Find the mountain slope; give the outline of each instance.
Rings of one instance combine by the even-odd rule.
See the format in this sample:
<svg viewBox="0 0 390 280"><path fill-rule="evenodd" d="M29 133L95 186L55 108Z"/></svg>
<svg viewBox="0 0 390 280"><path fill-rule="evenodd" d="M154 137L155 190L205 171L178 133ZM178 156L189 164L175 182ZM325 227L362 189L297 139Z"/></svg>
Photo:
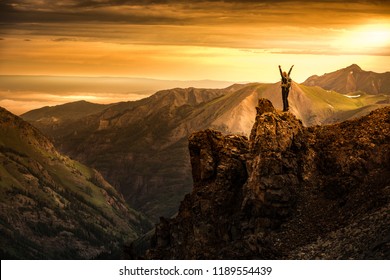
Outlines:
<svg viewBox="0 0 390 280"><path fill-rule="evenodd" d="M249 136L256 114L256 106L258 98L268 98L278 110L282 108L280 83L270 84L251 83L251 84L233 85L225 89L196 89L195 88L163 90L148 98L137 101L114 104L101 112L59 125L44 123L39 121L32 122L35 126L54 139L56 146L63 152L99 170L110 183L120 190L131 205L154 219L160 216L170 216L176 213L178 203L186 193L190 191L192 183L189 157L187 151L187 138L193 132L208 128L218 129L226 133L237 133ZM310 87L294 83L290 95L291 112L301 119L306 126L328 123L354 117L356 115L385 105L377 102L386 102L385 98L379 95L371 96L366 95L356 98L349 98L341 94L316 87Z"/></svg>
<svg viewBox="0 0 390 280"><path fill-rule="evenodd" d="M303 84L309 86L318 86L328 90L333 90L345 94L360 91L369 94L377 94L390 93L390 72L382 73L377 73L370 71L364 71L357 64L353 64L348 67L320 76L315 75L308 78Z"/></svg>
<svg viewBox="0 0 390 280"><path fill-rule="evenodd" d="M118 257L123 242L133 239L150 227L149 222L140 214L129 208L121 195L110 185L106 182L98 172L66 157L58 153L50 141L36 129L23 120L0 107L0 238L1 246L0 253L3 259L87 259L101 257Z"/></svg>
<svg viewBox="0 0 390 280"><path fill-rule="evenodd" d="M390 215L390 107L375 110L363 118L332 125L306 128L293 114L276 111L269 100L259 99L256 117L249 139L238 135L226 135L214 130L205 130L194 133L189 139L189 147L194 185L191 193L187 195L181 203L178 214L172 219L162 219L156 228L147 257L153 259L389 259Z"/></svg>
<svg viewBox="0 0 390 280"><path fill-rule="evenodd" d="M136 207L153 217L161 215L171 215L175 213L177 203L187 191L191 183L189 164L186 154L186 137L181 136L177 139L171 139L169 133L195 108L226 92L233 91L241 86L235 85L225 90L203 89L174 89L159 92L149 98L138 101L116 104L96 115L87 117L81 120L61 126L49 126L35 121L35 125L47 134L54 137L58 147L64 152L98 169L112 183L119 188L131 205ZM182 186L187 184L188 188Z"/></svg>

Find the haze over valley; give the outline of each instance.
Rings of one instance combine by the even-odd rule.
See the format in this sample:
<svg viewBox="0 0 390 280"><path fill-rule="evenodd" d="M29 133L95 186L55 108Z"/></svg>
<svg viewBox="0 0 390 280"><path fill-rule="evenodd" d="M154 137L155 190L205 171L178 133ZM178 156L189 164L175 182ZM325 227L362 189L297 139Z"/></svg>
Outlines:
<svg viewBox="0 0 390 280"><path fill-rule="evenodd" d="M204 80L194 81L162 80L143 78L109 77L46 76L38 76L4 75L0 77L0 106L6 107L10 111L18 115L41 107L58 105L69 102L83 100L95 103L104 104L141 99L151 95L159 90L170 88L179 87L218 88L229 86L233 82Z"/></svg>

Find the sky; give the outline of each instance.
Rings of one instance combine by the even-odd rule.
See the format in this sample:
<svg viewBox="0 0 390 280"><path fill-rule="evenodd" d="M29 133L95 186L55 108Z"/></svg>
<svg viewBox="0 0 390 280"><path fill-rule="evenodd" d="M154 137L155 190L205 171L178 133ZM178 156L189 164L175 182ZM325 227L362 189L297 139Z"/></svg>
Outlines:
<svg viewBox="0 0 390 280"><path fill-rule="evenodd" d="M136 77L177 80L193 80L206 79L239 82L275 82L279 80L278 65L287 70L294 63L293 79L300 83L313 74L321 75L357 63L362 69L381 73L389 71L390 53L390 1L338 1L334 0L306 1L272 0L265 1L237 0L218 1L214 0L189 1L179 0L79 0L58 1L42 0L0 0L0 75L26 75Z"/></svg>

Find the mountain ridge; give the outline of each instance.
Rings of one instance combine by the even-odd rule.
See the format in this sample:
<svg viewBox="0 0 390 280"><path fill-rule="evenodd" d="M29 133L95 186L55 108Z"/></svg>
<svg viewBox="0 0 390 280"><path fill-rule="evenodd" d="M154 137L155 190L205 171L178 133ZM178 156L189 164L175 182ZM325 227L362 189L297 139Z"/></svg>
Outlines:
<svg viewBox="0 0 390 280"><path fill-rule="evenodd" d="M390 93L390 72L380 73L376 73L372 71L363 71L357 64L353 64L345 68L333 72L327 73L321 76L314 75L305 80L302 84L310 86L319 86L327 90L333 90L345 94L357 92L361 91L370 94L379 94Z"/></svg>
<svg viewBox="0 0 390 280"><path fill-rule="evenodd" d="M69 121L85 117L89 115L97 113L111 106L110 104L98 104L89 102L84 100L79 100L81 101L77 101L54 106L48 106L41 108L29 111L20 116L27 121L36 121L44 123L52 123L60 122Z"/></svg>

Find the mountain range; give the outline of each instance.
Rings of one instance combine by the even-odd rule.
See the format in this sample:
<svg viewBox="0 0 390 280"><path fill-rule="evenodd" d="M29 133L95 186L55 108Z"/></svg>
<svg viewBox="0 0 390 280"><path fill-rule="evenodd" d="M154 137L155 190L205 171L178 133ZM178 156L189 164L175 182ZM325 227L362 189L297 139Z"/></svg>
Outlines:
<svg viewBox="0 0 390 280"><path fill-rule="evenodd" d="M2 259L73 259L118 258L122 251L122 244L138 237L151 228L151 222L140 213L130 208L120 193L114 188L95 170L90 168L59 153L48 139L41 132L25 121L0 107L0 254Z"/></svg>
<svg viewBox="0 0 390 280"><path fill-rule="evenodd" d="M167 88L178 87L198 87L219 88L228 86L232 83L227 81L205 80L191 80L187 81L177 80L163 80L146 78L128 77L105 77L107 76L95 77L65 76L48 76L42 75L38 76L32 75L0 75L0 91L19 92L26 92L56 93L61 95L83 93L118 93L129 93L147 96L154 93L159 90Z"/></svg>
<svg viewBox="0 0 390 280"><path fill-rule="evenodd" d="M249 136L256 114L256 105L259 98L268 98L278 110L282 108L280 89L280 83L271 84L252 83L248 84L235 84L223 89L215 89L177 88L160 91L150 97L136 101L124 102L101 106L83 101L30 111L22 116L52 139L60 151L96 169L117 189L122 193L129 204L155 221L161 216L169 217L175 214L182 197L191 190L192 184L191 169L187 146L188 136L193 132L208 128L217 129L225 133L232 133ZM311 77L302 84L293 83L289 98L290 102L290 111L307 126L330 124L365 115L371 111L388 105L390 91L372 94L362 92L369 84L376 83L388 74L371 74L372 79L365 79L366 83L357 82L353 92L341 93L334 90L344 82L346 88L349 81L344 79L357 66L353 65L344 69L315 78ZM330 75L339 82L320 87L316 83L325 84ZM367 73L360 69L358 79ZM387 87L380 87L381 91Z"/></svg>
<svg viewBox="0 0 390 280"><path fill-rule="evenodd" d="M15 114L21 114L34 109L50 104L60 104L66 102L78 101L84 99L96 101L98 103L109 103L120 102L124 100L136 100L150 96L159 90L176 87L222 88L233 84L227 81L203 80L182 81L178 80L162 80L143 78L119 77L86 77L68 76L4 75L0 75L0 106L5 107Z"/></svg>

